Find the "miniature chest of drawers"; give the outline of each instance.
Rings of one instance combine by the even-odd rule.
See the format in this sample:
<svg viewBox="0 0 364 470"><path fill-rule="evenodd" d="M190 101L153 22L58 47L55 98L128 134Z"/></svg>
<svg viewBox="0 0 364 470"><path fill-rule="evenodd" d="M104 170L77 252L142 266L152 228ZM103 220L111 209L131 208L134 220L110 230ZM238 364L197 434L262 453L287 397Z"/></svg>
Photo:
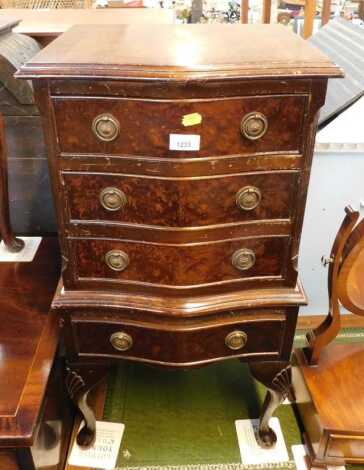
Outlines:
<svg viewBox="0 0 364 470"><path fill-rule="evenodd" d="M297 275L297 258L319 108L323 105L328 77L341 76L341 71L319 52L281 26L247 25L98 26L76 26L52 43L21 69L17 76L32 79L45 130L63 260L62 279L53 302L62 319L69 363L68 380L69 392L85 417L86 424L77 437L80 444L87 445L94 439L95 425L93 414L86 402L87 393L113 361L124 359L173 368L189 368L233 358L249 362L253 375L269 388L260 421L259 442L267 447L275 443L275 435L268 425L269 417L291 388L289 361L299 305L306 303Z"/></svg>

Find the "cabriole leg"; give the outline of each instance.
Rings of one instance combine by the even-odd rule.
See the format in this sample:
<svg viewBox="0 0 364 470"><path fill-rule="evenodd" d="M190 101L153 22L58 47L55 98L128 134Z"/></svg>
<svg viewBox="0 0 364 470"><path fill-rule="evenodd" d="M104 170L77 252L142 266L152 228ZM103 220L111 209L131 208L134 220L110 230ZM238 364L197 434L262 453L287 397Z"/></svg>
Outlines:
<svg viewBox="0 0 364 470"><path fill-rule="evenodd" d="M288 362L263 362L261 363L254 363L250 364L250 369L253 376L260 382L267 387L267 394L264 401L261 413L257 436L257 441L261 447L268 448L272 447L276 444L277 438L275 433L269 426L269 421L278 406L283 402L285 398L292 396L291 387L291 382L292 378L291 367Z"/></svg>
<svg viewBox="0 0 364 470"><path fill-rule="evenodd" d="M88 404L87 398L90 391L106 374L108 370L106 366L85 365L69 365L67 368L66 384L68 392L73 402L80 412L83 418L85 423L77 435L77 444L83 447L89 447L94 443L96 430L96 421L94 413Z"/></svg>

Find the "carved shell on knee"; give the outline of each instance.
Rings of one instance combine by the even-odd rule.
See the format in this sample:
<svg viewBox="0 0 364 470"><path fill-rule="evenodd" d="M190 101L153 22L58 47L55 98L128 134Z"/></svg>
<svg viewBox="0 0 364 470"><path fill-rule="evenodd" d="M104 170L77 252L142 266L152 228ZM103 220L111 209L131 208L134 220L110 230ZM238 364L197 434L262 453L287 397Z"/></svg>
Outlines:
<svg viewBox="0 0 364 470"><path fill-rule="evenodd" d="M69 394L72 399L78 395L80 393L81 393L85 386L85 383L83 379L76 371L67 368L66 386Z"/></svg>
<svg viewBox="0 0 364 470"><path fill-rule="evenodd" d="M274 389L282 394L285 399L290 394L291 383L292 371L291 366L289 366L279 372L274 378L272 382L273 387Z"/></svg>

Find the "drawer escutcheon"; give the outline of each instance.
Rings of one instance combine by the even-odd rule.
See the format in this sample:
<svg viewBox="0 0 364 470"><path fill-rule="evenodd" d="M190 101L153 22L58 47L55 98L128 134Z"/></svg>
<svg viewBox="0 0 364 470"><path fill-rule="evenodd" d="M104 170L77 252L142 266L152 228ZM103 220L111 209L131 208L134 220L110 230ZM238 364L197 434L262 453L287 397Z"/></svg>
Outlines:
<svg viewBox="0 0 364 470"><path fill-rule="evenodd" d="M130 262L129 257L124 251L118 250L111 250L105 254L105 261L108 267L113 270L118 271L122 271L126 269Z"/></svg>
<svg viewBox="0 0 364 470"><path fill-rule="evenodd" d="M120 126L119 122L115 117L107 113L96 116L92 123L92 130L94 134L99 140L103 141L110 142L116 139L120 132Z"/></svg>
<svg viewBox="0 0 364 470"><path fill-rule="evenodd" d="M242 120L240 128L243 136L250 140L257 140L264 136L268 129L268 121L264 114L257 112L252 112L245 115Z"/></svg>
<svg viewBox="0 0 364 470"><path fill-rule="evenodd" d="M249 269L254 265L256 260L255 253L251 250L246 248L242 248L234 252L232 256L232 265L237 269L241 271L244 271Z"/></svg>
<svg viewBox="0 0 364 470"><path fill-rule="evenodd" d="M100 193L99 199L101 204L106 210L111 211L116 211L122 209L124 209L127 204L127 198L124 192L114 187L108 187L103 189Z"/></svg>
<svg viewBox="0 0 364 470"><path fill-rule="evenodd" d="M225 343L228 348L232 350L238 350L243 348L246 344L248 339L247 334L243 331L237 330L232 332L231 332L227 335L225 339Z"/></svg>
<svg viewBox="0 0 364 470"><path fill-rule="evenodd" d="M129 350L132 346L133 344L133 340L131 336L124 332L120 331L113 333L110 337L110 343L112 344L113 348L119 351L125 351Z"/></svg>
<svg viewBox="0 0 364 470"><path fill-rule="evenodd" d="M253 210L260 204L262 196L261 191L257 187L251 186L245 186L238 191L236 195L236 203L239 208L245 211Z"/></svg>

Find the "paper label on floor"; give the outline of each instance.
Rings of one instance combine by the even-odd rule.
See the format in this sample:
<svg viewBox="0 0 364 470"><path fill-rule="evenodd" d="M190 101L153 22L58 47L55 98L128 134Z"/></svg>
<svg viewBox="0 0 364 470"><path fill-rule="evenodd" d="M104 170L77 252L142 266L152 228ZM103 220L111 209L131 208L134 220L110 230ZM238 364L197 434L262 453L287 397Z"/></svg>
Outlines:
<svg viewBox="0 0 364 470"><path fill-rule="evenodd" d="M96 438L95 443L91 447L84 449L78 446L75 440L68 462L70 465L84 467L111 470L115 468L121 442L125 426L124 424L120 423L97 421L96 424Z"/></svg>
<svg viewBox="0 0 364 470"><path fill-rule="evenodd" d="M8 250L5 246L3 241L0 242L0 262L31 262L34 258L40 244L42 237L17 237L24 241L25 245L21 251L17 253L13 253Z"/></svg>
<svg viewBox="0 0 364 470"><path fill-rule="evenodd" d="M239 420L235 421L239 447L241 456L241 460L244 465L262 465L272 463L285 463L289 461L287 449L281 429L280 423L278 418L275 417L270 419L269 423L271 428L274 430L277 436L277 443L272 449L265 449L260 447L255 438L255 433L259 424L259 420Z"/></svg>
<svg viewBox="0 0 364 470"><path fill-rule="evenodd" d="M61 454L62 432L63 428L61 420L50 420L46 421L42 421L39 427L36 440L31 449L32 454L35 462L37 462L37 468L41 469L44 468L57 468L58 463L61 461Z"/></svg>
<svg viewBox="0 0 364 470"><path fill-rule="evenodd" d="M293 456L294 458L295 465L297 470L312 470L316 467L311 467L309 459L307 454L307 450L305 446L301 444L299 445L294 445L291 447ZM345 466L327 466L326 469L329 470L345 470Z"/></svg>
<svg viewBox="0 0 364 470"><path fill-rule="evenodd" d="M301 445L293 445L291 448L296 467L297 470L309 470L309 462L307 458L307 454L306 449L304 445L300 444Z"/></svg>

